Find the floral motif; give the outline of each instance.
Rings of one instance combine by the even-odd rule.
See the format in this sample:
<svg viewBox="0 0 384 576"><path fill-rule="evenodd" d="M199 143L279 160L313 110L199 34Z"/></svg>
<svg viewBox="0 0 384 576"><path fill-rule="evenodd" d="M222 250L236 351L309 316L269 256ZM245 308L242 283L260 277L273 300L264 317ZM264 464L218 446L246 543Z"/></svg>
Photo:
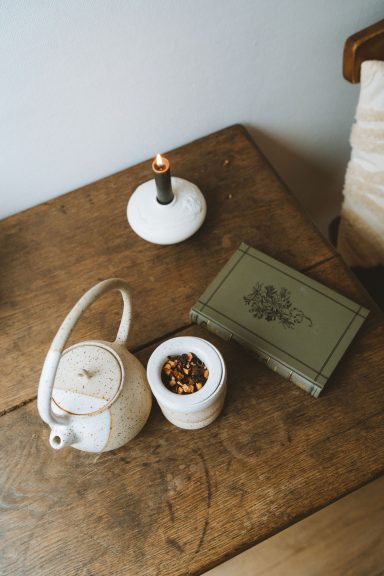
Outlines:
<svg viewBox="0 0 384 576"><path fill-rule="evenodd" d="M300 309L292 305L290 291L284 287L277 289L272 285L268 285L258 282L254 287L252 292L248 295L243 297L244 303L249 307L249 311L256 319L263 319L269 322L274 321L278 321L283 327L292 329L298 324L302 323L305 318L311 328L312 320Z"/></svg>

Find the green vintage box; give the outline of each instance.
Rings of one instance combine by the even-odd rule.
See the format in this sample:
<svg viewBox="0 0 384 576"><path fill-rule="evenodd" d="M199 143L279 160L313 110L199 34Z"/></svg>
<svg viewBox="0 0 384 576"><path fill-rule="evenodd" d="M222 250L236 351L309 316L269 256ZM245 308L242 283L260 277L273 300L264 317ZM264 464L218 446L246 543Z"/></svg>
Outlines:
<svg viewBox="0 0 384 576"><path fill-rule="evenodd" d="M253 248L243 243L208 287L190 312L192 321L206 325L208 329L227 340L233 339L257 354L269 367L316 397L320 394L328 379L370 311L347 298Z"/></svg>

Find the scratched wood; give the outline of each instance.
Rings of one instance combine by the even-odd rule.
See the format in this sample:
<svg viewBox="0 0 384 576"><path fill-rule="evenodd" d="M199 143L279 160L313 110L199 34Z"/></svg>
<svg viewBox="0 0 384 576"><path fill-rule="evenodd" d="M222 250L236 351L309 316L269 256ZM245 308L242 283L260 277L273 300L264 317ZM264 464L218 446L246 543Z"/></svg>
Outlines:
<svg viewBox="0 0 384 576"><path fill-rule="evenodd" d="M0 223L0 345L2 355L0 414L34 397L41 368L48 347L63 318L83 292L102 279L115 276L125 278L132 287L134 318L129 347L135 349L189 324L188 310L224 263L242 242L246 242L298 269L303 270L333 256L333 251L300 211L296 203L241 126L233 126L180 148L168 154L174 174L196 182L204 193L208 204L208 215L202 229L187 242L169 247L151 245L137 237L129 228L126 219L126 206L129 196L138 185L151 177L151 165L148 161L9 218ZM75 333L74 339L97 338L113 339L121 311L118 295L108 295L86 314Z"/></svg>
<svg viewBox="0 0 384 576"><path fill-rule="evenodd" d="M236 343L225 343L197 326L180 332L209 338L221 349L228 367L229 391L222 415L206 429L191 432L177 429L165 420L156 405L141 434L120 450L96 456L69 449L55 452L48 445L48 429L38 418L35 400L1 417L0 451L1 455L0 573L16 575L102 576L136 574L143 576L175 576L199 574L330 503L383 473L384 454L383 321L373 313L363 326L334 373L322 397L314 399L258 362ZM307 271L313 277L368 306L369 300L336 257ZM153 348L154 344L140 351L137 356L145 364Z"/></svg>
<svg viewBox="0 0 384 576"><path fill-rule="evenodd" d="M384 475L309 517L215 568L205 573L208 576L324 576L378 576L383 574L384 558Z"/></svg>

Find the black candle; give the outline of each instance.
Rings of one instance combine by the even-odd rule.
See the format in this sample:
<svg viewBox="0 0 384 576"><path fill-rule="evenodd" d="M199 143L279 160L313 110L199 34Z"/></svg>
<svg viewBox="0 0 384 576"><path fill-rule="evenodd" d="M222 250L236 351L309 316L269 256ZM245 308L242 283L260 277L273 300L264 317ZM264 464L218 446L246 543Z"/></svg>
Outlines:
<svg viewBox="0 0 384 576"><path fill-rule="evenodd" d="M173 201L174 195L172 189L170 168L169 161L164 157L157 153L156 159L152 162L152 168L154 172L155 179L157 192L157 201L161 204L168 204Z"/></svg>

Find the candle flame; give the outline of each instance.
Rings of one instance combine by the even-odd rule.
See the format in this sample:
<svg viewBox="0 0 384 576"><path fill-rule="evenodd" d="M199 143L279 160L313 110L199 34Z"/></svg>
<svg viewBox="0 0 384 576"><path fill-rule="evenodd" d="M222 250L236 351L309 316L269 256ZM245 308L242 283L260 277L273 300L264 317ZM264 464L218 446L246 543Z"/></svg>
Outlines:
<svg viewBox="0 0 384 576"><path fill-rule="evenodd" d="M158 153L156 156L156 161L155 159L156 166L161 167L163 167L164 164L162 156Z"/></svg>

